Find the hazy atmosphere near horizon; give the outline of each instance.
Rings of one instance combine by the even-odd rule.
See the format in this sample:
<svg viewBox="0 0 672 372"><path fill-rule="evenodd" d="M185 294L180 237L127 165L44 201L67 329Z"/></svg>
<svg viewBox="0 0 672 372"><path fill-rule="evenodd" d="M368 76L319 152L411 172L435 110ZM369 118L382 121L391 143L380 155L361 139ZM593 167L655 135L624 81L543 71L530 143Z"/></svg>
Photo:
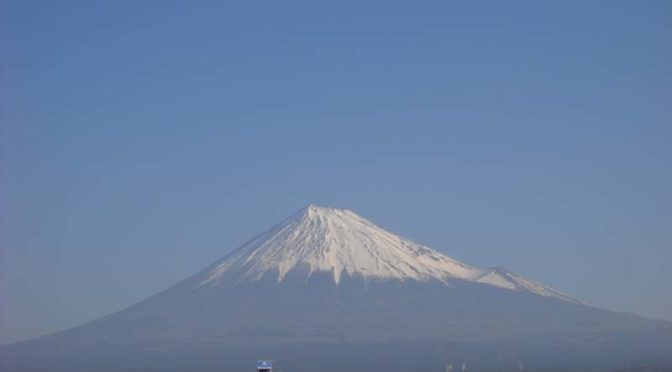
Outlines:
<svg viewBox="0 0 672 372"><path fill-rule="evenodd" d="M248 1L38 1L2 0L0 12L0 344L13 343L73 327L134 304L194 274L309 203L350 209L386 229L478 267L502 266L564 292L591 306L672 321L672 2L666 1L421 1L252 2Z"/></svg>

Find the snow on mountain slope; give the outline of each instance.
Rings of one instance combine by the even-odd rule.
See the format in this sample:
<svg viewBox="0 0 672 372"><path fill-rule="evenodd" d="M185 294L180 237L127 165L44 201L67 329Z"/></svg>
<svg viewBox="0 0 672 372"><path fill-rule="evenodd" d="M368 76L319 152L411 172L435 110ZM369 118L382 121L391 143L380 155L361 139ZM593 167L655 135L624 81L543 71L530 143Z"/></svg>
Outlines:
<svg viewBox="0 0 672 372"><path fill-rule="evenodd" d="M579 302L563 292L547 287L540 283L533 281L518 274L512 272L502 267L498 267L496 268L484 270L481 276L472 277L472 280L481 283L488 284L513 290L524 290L539 295L559 298L568 301L579 303Z"/></svg>
<svg viewBox="0 0 672 372"><path fill-rule="evenodd" d="M230 273L240 280L260 280L265 274L274 273L279 283L292 270L303 269L308 271L308 275L317 272L332 273L334 281L338 284L343 274L371 279L415 280L419 281L436 280L449 284L450 280L464 280L576 302L565 294L501 268L483 269L467 265L438 252L386 231L349 210L309 205L270 230L256 237L196 276L198 286L214 286Z"/></svg>

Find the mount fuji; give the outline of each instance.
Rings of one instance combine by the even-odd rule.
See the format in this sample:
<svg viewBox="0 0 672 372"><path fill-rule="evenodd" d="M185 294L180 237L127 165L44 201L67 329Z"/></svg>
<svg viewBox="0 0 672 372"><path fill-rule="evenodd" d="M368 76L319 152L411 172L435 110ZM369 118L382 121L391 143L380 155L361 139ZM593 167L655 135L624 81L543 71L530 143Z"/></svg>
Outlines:
<svg viewBox="0 0 672 372"><path fill-rule="evenodd" d="M309 205L284 221L273 229L258 236L193 279L197 287L211 287L226 282L257 281L268 275L276 277L280 284L289 273L301 272L308 281L313 274L327 274L332 277L335 284L339 284L343 276L360 278L365 281L438 281L450 286L451 281L460 280L478 283L576 302L578 302L565 294L511 272L501 267L488 269L477 268L455 260L438 252L386 231L349 210Z"/></svg>
<svg viewBox="0 0 672 372"><path fill-rule="evenodd" d="M443 370L447 363L466 364L478 370L520 370L524 368L550 370L588 370L592 369L631 370L672 368L672 322L656 321L629 314L617 313L588 306L564 293L501 267L481 268L457 261L439 252L389 232L349 210L309 205L193 276L133 306L69 330L0 348L0 371L179 371L248 371L256 359L275 359L289 371L383 370L394 371Z"/></svg>

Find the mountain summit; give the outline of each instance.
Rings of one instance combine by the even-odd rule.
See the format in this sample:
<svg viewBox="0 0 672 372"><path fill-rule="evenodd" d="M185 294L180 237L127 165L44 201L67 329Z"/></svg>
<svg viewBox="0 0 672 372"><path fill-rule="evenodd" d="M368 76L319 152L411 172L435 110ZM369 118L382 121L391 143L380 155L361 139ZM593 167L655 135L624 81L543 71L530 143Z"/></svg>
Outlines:
<svg viewBox="0 0 672 372"><path fill-rule="evenodd" d="M484 269L465 264L436 251L382 229L370 221L347 209L322 207L311 204L292 215L270 230L257 236L198 276L198 285L215 285L223 279L257 281L267 275L275 276L280 283L290 271L302 271L308 279L313 273L329 273L337 285L343 276L360 277L369 280L406 280L425 281L436 280L449 285L452 280L464 280L576 302L568 295L509 271L501 267Z"/></svg>

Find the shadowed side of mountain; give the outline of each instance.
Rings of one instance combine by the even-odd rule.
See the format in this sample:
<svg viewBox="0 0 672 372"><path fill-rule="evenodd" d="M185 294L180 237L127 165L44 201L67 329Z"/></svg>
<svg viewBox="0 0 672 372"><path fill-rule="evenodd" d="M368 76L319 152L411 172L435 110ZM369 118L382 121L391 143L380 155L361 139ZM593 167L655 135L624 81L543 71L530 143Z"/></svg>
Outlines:
<svg viewBox="0 0 672 372"><path fill-rule="evenodd" d="M199 355L225 365L245 362L236 355L221 361L212 349L217 345L223 350L239 350L242 356L252 350L280 350L291 345L310 345L317 355L329 355L331 348L350 350L350 345L365 345L374 353L392 345L431 345L425 350L415 350L429 360L439 360L438 351L451 345L460 350L460 357L477 356L484 365L497 362L502 354L483 355L480 349L489 350L496 345L516 345L507 355L532 359L535 351L546 350L537 356L567 353L568 362L604 363L632 356L631 364L643 358L662 363L672 344L672 323L652 321L632 315L614 313L566 301L464 281L447 286L442 282L401 281L397 280L372 281L359 277L346 277L337 285L328 274L311 276L306 282L303 273L293 272L279 284L273 275L259 281L218 288L219 292L167 291L130 308L75 329L13 346L5 356L29 368L31 360L43 360L45 364L76 363L80 357L100 355L110 358L118 357L132 364L135 357L140 364L164 363L155 355L164 355L162 351L179 354L188 350L198 350L189 359ZM285 360L297 361L283 355Z"/></svg>

